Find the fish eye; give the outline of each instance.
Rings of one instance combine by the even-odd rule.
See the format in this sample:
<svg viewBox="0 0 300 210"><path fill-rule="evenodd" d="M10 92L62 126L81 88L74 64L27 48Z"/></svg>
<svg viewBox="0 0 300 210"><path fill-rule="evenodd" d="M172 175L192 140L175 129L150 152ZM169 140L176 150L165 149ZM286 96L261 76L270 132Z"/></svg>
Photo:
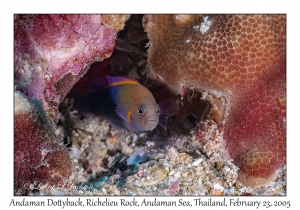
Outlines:
<svg viewBox="0 0 300 210"><path fill-rule="evenodd" d="M144 116L145 112L146 111L142 108L144 107L140 107L139 111L138 109L138 113L140 116Z"/></svg>
<svg viewBox="0 0 300 210"><path fill-rule="evenodd" d="M157 109L157 115L161 114L160 113L160 109Z"/></svg>

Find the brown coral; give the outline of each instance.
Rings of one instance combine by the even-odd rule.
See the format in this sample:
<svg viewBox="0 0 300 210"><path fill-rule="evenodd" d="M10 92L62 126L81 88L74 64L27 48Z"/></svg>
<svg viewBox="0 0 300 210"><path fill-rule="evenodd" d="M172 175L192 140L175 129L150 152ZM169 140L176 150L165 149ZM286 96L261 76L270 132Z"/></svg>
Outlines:
<svg viewBox="0 0 300 210"><path fill-rule="evenodd" d="M285 129L285 90L286 30L285 15L211 15L207 16L199 15L147 15L144 19L144 27L148 34L150 41L148 65L169 87L178 93L182 92L182 87L187 87L201 91L205 91L212 95L225 97L227 101L224 136L230 156L241 169L241 175L245 184L256 185L266 182L279 167L285 164L285 140L286 136ZM266 179L261 182L261 178Z"/></svg>
<svg viewBox="0 0 300 210"><path fill-rule="evenodd" d="M35 181L52 184L51 186L60 184L60 187L67 181L72 171L71 163L68 152L63 142L59 141L56 136L52 127L47 119L41 103L34 99L32 100L28 99L22 94L17 91L15 93L15 108L14 123L15 127L14 136L14 181L15 193L19 189L24 189L29 186L29 184Z"/></svg>

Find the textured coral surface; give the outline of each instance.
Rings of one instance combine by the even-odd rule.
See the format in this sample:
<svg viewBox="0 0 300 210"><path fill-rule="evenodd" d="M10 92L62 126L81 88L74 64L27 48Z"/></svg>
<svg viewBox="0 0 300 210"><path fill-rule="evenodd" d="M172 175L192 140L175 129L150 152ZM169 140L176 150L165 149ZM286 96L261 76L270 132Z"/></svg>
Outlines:
<svg viewBox="0 0 300 210"><path fill-rule="evenodd" d="M15 83L22 92L26 94L29 98L36 97L42 102L49 116L55 120L58 106L72 87L88 69L89 65L96 60L100 61L110 56L114 48L114 41L118 30L122 29L129 15L15 15L15 29L14 33L15 45Z"/></svg>
<svg viewBox="0 0 300 210"><path fill-rule="evenodd" d="M225 97L227 102L224 137L227 143L229 155L241 169L241 175L245 184L256 185L266 181L258 181L257 178L268 179L277 169L285 164L286 147L285 114L285 92L286 70L285 66L286 54L286 24L285 15L211 15L207 17L202 15L147 15L144 19L144 27L148 34L150 41L148 65L165 83L178 93L182 92L183 87L204 91L210 94Z"/></svg>
<svg viewBox="0 0 300 210"><path fill-rule="evenodd" d="M72 169L67 150L61 141L57 143L52 124L57 122L58 106L76 82L86 73L89 68L90 64L96 61L101 61L111 55L113 50L117 32L122 29L129 15L15 15L14 20L14 78L15 88L24 94L24 97L17 93L17 98L20 98L19 105L15 98L15 122L14 126L15 132L14 140L15 144L15 151L14 155L15 167L15 190L22 187L25 182L41 181L56 184L69 176ZM21 113L17 110L23 110ZM37 104L41 102L41 106Z"/></svg>
<svg viewBox="0 0 300 210"><path fill-rule="evenodd" d="M15 142L14 143L14 181L15 193L19 189L25 188L35 181L44 183L49 183L53 185L63 184L71 174L72 170L69 154L65 146L55 135L53 128L47 119L41 103L34 99L32 100L28 99L22 94L16 91L15 96L15 109L14 124L15 128L14 135Z"/></svg>

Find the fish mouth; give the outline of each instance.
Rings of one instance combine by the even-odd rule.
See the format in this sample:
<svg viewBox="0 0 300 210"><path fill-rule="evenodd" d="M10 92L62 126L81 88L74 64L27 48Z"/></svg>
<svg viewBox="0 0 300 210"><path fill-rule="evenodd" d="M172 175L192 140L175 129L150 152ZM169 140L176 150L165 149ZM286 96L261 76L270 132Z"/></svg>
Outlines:
<svg viewBox="0 0 300 210"><path fill-rule="evenodd" d="M151 131L157 126L158 122L157 120L147 120L146 122L146 126L149 128L148 131Z"/></svg>

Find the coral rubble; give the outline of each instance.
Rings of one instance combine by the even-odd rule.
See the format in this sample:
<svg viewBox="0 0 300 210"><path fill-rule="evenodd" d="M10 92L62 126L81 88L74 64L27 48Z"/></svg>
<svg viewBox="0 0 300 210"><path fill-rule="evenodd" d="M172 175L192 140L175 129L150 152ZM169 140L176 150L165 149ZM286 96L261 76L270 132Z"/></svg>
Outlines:
<svg viewBox="0 0 300 210"><path fill-rule="evenodd" d="M245 187L238 180L238 167L229 160L223 157L226 152L222 135L219 131L219 125L212 120L208 120L202 123L200 127L193 128L189 134L174 131L166 137L161 137L158 130L156 129L150 133L144 133L130 134L127 130L117 131L112 129L107 121L102 118L89 113L81 114L74 118L78 126L92 134L87 136L77 135L80 142L79 147L73 143L70 154L78 161L73 162L75 170L75 177L77 185L76 189L63 189L55 188L51 189L43 188L38 192L32 192L32 194L37 195L41 194L46 195L123 195L179 195L183 196L188 195L225 195L236 196L245 194L258 195L285 195L285 167L281 170L277 177L278 179L266 187ZM147 154L149 158L144 162L134 163L134 165L127 165L127 160L135 154L143 155ZM199 129L205 133L199 136ZM79 132L74 130L74 134Z"/></svg>
<svg viewBox="0 0 300 210"><path fill-rule="evenodd" d="M227 144L228 154L241 169L241 179L245 185L259 185L268 183L279 168L285 164L286 158L286 138L285 117L286 109L285 100L286 94L285 90L286 74L286 15L151 15L146 15L143 20L144 27L151 43L148 52L148 65L153 73L161 80L165 82L174 92L181 93L186 87L206 93L204 97L212 101L217 121L225 121L224 137Z"/></svg>

